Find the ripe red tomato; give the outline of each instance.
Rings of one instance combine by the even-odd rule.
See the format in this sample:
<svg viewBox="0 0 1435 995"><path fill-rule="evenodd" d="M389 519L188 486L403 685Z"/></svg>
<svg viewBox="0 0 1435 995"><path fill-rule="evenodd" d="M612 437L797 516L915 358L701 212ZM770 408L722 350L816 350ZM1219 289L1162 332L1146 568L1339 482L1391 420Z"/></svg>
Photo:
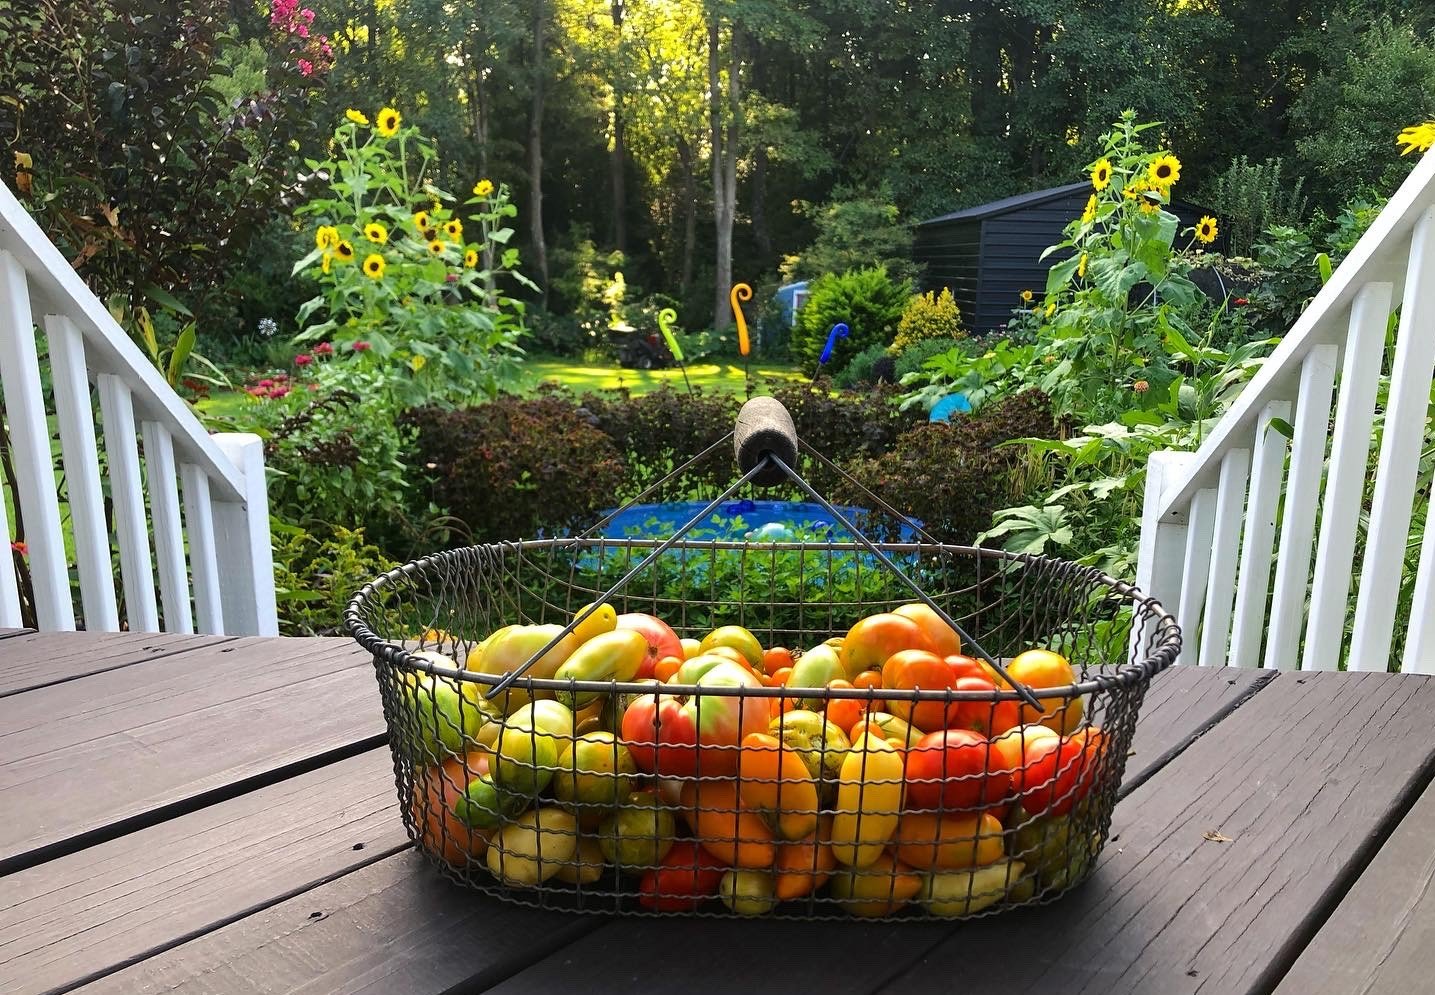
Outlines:
<svg viewBox="0 0 1435 995"><path fill-rule="evenodd" d="M1033 747L1028 745L1020 795L1021 806L1033 816L1047 815L1061 816L1070 812L1077 803L1088 795L1094 786L1102 744L1101 738L1083 736L1079 738L1043 739Z"/></svg>
<svg viewBox="0 0 1435 995"><path fill-rule="evenodd" d="M913 808L940 808L944 810L972 810L994 806L1004 801L1010 789L1010 776L995 760L989 741L978 733L963 729L950 729L931 733L923 737L907 754L907 805Z"/></svg>
<svg viewBox="0 0 1435 995"><path fill-rule="evenodd" d="M881 668L892 655L903 650L916 649L932 652L934 648L929 638L917 622L904 616L891 613L881 613L861 619L849 631L843 639L839 655L850 681L865 670Z"/></svg>
<svg viewBox="0 0 1435 995"><path fill-rule="evenodd" d="M945 661L934 653L921 650L903 650L892 655L884 664L882 670L882 686L887 689L902 690L918 689L939 691L955 687L958 681ZM926 701L916 702L894 698L889 703L891 712L926 732L936 731L954 724L951 720L957 716L960 702Z"/></svg>
<svg viewBox="0 0 1435 995"><path fill-rule="evenodd" d="M1020 703L1013 700L966 700L953 702L948 714L948 727L973 730L993 739L1020 724ZM995 695L996 685L984 677L962 677L955 680L954 689L958 691L977 691Z"/></svg>
<svg viewBox="0 0 1435 995"><path fill-rule="evenodd" d="M652 615L640 613L628 613L617 616L616 628L636 630L643 634L648 641L652 651L647 655L634 679L640 681L654 676L654 669L658 661L666 657L675 657L682 661L687 657L680 639L667 623Z"/></svg>

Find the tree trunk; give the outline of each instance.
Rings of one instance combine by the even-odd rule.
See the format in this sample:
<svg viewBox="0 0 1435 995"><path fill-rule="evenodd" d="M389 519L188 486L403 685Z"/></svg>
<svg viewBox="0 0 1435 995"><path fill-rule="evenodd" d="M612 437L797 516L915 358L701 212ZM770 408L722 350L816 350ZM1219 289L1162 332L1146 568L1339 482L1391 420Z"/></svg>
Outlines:
<svg viewBox="0 0 1435 995"><path fill-rule="evenodd" d="M680 299L686 301L692 285L695 253L697 217L697 180L693 149L688 142L679 139L678 150L682 170L684 210L684 233L681 260Z"/></svg>
<svg viewBox="0 0 1435 995"><path fill-rule="evenodd" d="M620 67L613 82L613 147L610 164L612 190L613 240L616 250L627 254L626 193L625 84ZM618 46L621 52L625 0L611 0L610 8L614 28L618 38Z"/></svg>
<svg viewBox="0 0 1435 995"><path fill-rule="evenodd" d="M716 241L714 330L728 328L733 319L729 294L732 283L732 239L735 210L736 180L736 162L740 101L740 84L739 33L735 26L731 33L731 64L727 97L730 118L724 130L724 102L721 87L720 16L714 11L709 22L709 100Z"/></svg>
<svg viewBox="0 0 1435 995"><path fill-rule="evenodd" d="M541 303L546 306L549 278L542 212L542 128L544 109L544 78L545 62L544 53L547 0L533 0L533 44L532 91L528 129L528 159L530 195L528 209L536 279L540 287Z"/></svg>
<svg viewBox="0 0 1435 995"><path fill-rule="evenodd" d="M768 155L764 144L758 143L754 150L751 177L750 204L750 222L756 257L756 269L766 271L773 263L773 252L770 233L766 221L765 208ZM752 41L752 84L754 92L767 93L767 60L762 46Z"/></svg>

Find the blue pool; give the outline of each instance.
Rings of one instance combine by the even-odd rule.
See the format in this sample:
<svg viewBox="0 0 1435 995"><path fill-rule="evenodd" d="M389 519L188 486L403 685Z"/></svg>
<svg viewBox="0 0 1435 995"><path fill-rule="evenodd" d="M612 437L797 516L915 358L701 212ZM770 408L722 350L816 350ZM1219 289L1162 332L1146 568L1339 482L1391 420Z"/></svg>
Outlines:
<svg viewBox="0 0 1435 995"><path fill-rule="evenodd" d="M822 506L815 503L776 501L743 500L727 502L688 535L697 540L782 541L798 538L790 530L794 528L825 532L832 541L848 541L851 537ZM623 510L595 534L608 538L666 538L702 511L708 502L691 501L637 505ZM863 509L838 505L838 510L850 521L858 521L869 513ZM902 526L901 539L912 542L914 535L910 527Z"/></svg>

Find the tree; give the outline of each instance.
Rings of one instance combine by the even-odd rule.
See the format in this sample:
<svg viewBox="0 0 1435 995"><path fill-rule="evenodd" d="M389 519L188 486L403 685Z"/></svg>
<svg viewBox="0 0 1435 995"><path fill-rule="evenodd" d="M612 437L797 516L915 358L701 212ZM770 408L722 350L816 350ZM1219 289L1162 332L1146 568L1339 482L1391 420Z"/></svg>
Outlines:
<svg viewBox="0 0 1435 995"><path fill-rule="evenodd" d="M545 71L545 39L550 12L547 0L532 0L532 36L531 99L528 123L528 159L530 199L527 207L530 226L530 238L534 252L534 265L544 296L549 282L547 251L543 223L543 155L542 150Z"/></svg>

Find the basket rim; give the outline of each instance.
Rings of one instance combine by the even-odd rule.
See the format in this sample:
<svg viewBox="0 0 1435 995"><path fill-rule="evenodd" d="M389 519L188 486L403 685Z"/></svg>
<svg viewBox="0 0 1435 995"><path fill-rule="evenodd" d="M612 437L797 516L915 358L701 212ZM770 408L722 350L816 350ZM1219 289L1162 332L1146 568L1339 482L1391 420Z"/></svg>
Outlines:
<svg viewBox="0 0 1435 995"><path fill-rule="evenodd" d="M488 686L498 685L506 675L471 672L461 666L447 667L420 655L429 651L411 650L382 638L361 619L362 610L402 579L475 553L494 552L508 554L530 550L656 548L667 539L553 537L477 544L432 553L397 566L366 583L346 604L343 626L350 636L379 662L397 669ZM925 551L1018 563L1025 567L1046 565L1073 572L1095 586L1104 586L1120 597L1153 613L1153 650L1141 661L1122 665L1067 686L1029 689L1040 699L1066 699L1146 682L1173 664L1181 648L1181 627L1160 602L1129 583L1087 566L1056 557L946 543L896 542L873 544L884 553L921 553ZM787 687L690 685L643 682L557 680L523 676L510 682L510 690L684 696L699 694L711 697L898 700L909 701L1020 701L1023 697L1013 689L986 691L812 688L795 695ZM682 540L670 543L668 549L748 549L867 553L869 547L857 542L749 542L737 540Z"/></svg>

